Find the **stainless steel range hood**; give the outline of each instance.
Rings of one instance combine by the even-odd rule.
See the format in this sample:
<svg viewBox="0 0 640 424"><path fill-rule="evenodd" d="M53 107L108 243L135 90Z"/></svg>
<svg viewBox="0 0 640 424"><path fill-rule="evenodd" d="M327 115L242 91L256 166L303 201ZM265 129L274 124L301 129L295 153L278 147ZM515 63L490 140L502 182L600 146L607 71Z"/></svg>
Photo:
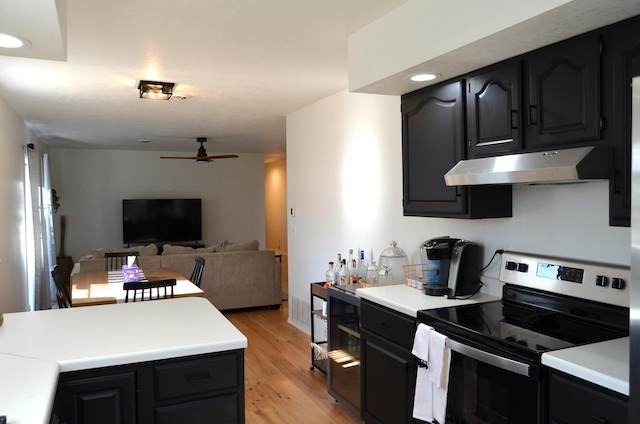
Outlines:
<svg viewBox="0 0 640 424"><path fill-rule="evenodd" d="M462 160L444 175L446 186L509 184L536 184L569 183L590 180L600 180L609 178L610 163L610 151L605 147L595 147L591 146L531 153L527 153L467 160Z"/></svg>

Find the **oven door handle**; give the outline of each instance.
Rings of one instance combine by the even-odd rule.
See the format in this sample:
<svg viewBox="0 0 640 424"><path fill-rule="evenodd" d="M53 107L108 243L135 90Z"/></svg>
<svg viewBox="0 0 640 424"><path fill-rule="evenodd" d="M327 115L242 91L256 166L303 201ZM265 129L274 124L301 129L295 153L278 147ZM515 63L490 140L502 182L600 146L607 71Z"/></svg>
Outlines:
<svg viewBox="0 0 640 424"><path fill-rule="evenodd" d="M507 358L502 357L458 342L449 338L446 342L447 347L456 352L464 356L470 357L477 360L499 368L508 371L516 373L530 378L530 365Z"/></svg>

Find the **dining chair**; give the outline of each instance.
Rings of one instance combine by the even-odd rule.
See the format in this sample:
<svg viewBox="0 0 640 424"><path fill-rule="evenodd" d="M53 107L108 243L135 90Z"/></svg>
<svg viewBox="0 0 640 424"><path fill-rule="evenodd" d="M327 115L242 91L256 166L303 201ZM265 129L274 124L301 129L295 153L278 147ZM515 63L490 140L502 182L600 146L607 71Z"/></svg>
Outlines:
<svg viewBox="0 0 640 424"><path fill-rule="evenodd" d="M71 297L63 281L57 265L51 269L51 274L53 278L56 288L56 295L58 306L60 309L72 307Z"/></svg>
<svg viewBox="0 0 640 424"><path fill-rule="evenodd" d="M138 260L139 252L108 252L104 254L105 260L105 271L117 270L122 269L122 265L127 265L127 261L129 256L135 256L136 258L134 263L138 266Z"/></svg>
<svg viewBox="0 0 640 424"><path fill-rule="evenodd" d="M198 287L200 287L205 263L205 259L199 256L195 256L195 264L189 280Z"/></svg>
<svg viewBox="0 0 640 424"><path fill-rule="evenodd" d="M140 301L145 301L145 291L149 290L149 296L148 300L157 300L159 299L174 298L174 287L176 284L176 278L171 279L167 279L144 282L128 282L123 284L123 288L126 292L125 297L125 303L129 302L129 292L133 290L133 295L132 302L137 302L137 295L138 291L141 291ZM164 288L164 293L162 297L160 295L160 290ZM156 291L156 297L154 299L153 294L154 288ZM170 288L170 293L167 292L167 288Z"/></svg>

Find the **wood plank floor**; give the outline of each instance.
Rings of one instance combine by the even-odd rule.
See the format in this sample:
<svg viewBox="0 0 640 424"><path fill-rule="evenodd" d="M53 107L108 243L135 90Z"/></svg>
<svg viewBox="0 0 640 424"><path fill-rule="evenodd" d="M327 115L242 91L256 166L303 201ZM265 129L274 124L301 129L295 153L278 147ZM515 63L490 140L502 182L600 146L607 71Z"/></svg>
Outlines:
<svg viewBox="0 0 640 424"><path fill-rule="evenodd" d="M317 370L310 371L310 336L287 323L288 304L284 302L279 310L260 309L256 310L224 312L225 316L248 338L248 347L245 351L245 400L246 422L250 424L272 423L277 424L321 423L354 424L362 422L354 417L328 394L326 376Z"/></svg>

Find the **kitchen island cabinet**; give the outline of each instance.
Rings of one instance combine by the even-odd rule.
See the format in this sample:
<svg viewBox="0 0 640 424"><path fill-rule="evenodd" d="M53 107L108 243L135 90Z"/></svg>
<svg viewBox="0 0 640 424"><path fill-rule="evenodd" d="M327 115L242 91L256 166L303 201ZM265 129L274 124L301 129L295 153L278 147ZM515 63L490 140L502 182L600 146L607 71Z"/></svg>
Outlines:
<svg viewBox="0 0 640 424"><path fill-rule="evenodd" d="M60 422L73 422L84 414L94 422L194 422L204 422L203 411L209 423L212 416L227 417L218 422L244 422L244 392L243 349L247 347L247 340L206 298L185 298L22 313L5 314L0 333L0 362L6 356L27 358L56 366L60 374L57 390L34 398L30 387L22 387L22 396L34 399L13 414L16 422L32 413L28 410L37 409L48 418L55 397L54 415L65 418ZM94 394L84 395L84 388ZM115 415L122 419L110 421Z"/></svg>

